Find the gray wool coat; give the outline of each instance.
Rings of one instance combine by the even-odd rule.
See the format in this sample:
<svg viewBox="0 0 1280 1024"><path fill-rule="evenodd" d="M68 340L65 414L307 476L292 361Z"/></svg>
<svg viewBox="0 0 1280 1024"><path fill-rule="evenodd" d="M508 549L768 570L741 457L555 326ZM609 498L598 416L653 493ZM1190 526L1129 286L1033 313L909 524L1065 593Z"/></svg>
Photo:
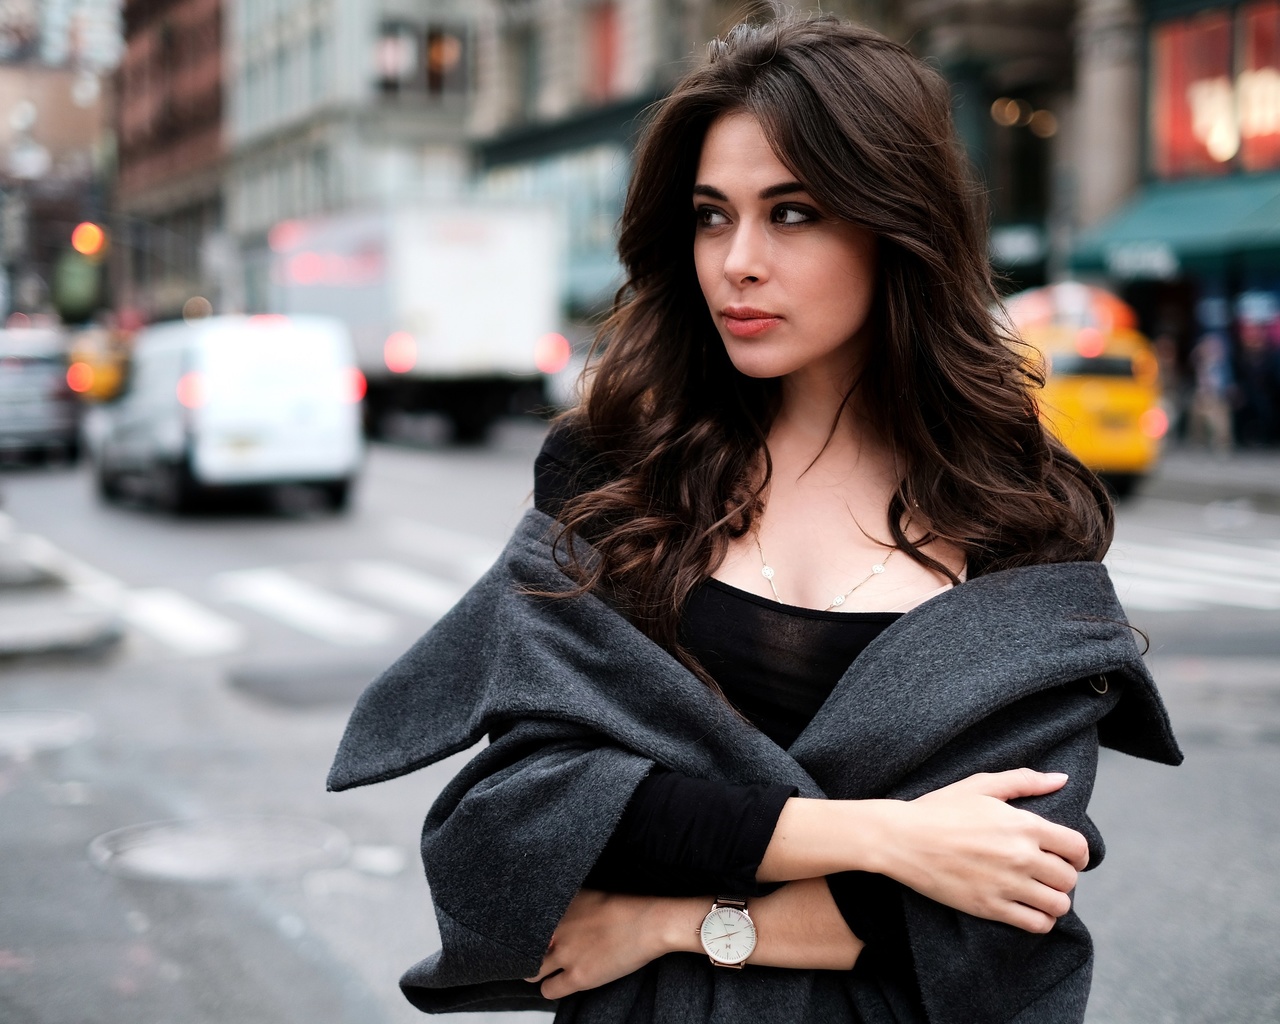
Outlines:
<svg viewBox="0 0 1280 1024"><path fill-rule="evenodd" d="M535 974L557 924L611 835L635 787L655 764L704 779L792 784L806 797L910 799L978 772L1025 766L1071 774L1063 790L1024 804L1087 835L1094 865L1103 855L1101 838L1085 813L1101 744L1172 765L1182 757L1103 565L1083 562L1021 568L980 576L926 602L894 622L859 656L794 745L785 751L739 717L670 655L595 596L556 600L529 594L568 586L549 545L553 519L528 511L499 560L445 617L364 692L351 717L328 779L338 791L399 776L490 739L443 791L424 822L422 852L443 948L407 971L400 983L408 999L424 1012L550 1008L536 987L519 979ZM1081 1022L1090 984L1092 949L1088 932L1073 911L1042 937L954 911L892 882L901 907L914 974L930 1024ZM918 1019L873 971L721 970L694 954L670 954L615 982L559 1001L556 1022L691 1024L889 1022Z"/></svg>

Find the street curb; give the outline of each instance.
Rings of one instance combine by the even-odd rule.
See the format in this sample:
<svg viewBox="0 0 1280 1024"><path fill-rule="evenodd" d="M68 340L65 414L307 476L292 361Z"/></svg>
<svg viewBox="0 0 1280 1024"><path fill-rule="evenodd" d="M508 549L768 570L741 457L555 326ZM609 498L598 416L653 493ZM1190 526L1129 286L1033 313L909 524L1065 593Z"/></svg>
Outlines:
<svg viewBox="0 0 1280 1024"><path fill-rule="evenodd" d="M62 589L40 594L32 588L17 594L12 591L0 592L0 661L36 655L86 653L109 648L123 638L124 628L117 615Z"/></svg>

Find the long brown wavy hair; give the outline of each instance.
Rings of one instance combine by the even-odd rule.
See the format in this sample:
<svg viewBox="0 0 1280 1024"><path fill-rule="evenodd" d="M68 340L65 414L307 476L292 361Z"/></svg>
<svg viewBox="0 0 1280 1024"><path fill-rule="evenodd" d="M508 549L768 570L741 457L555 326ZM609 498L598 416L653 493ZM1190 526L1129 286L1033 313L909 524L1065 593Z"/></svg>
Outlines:
<svg viewBox="0 0 1280 1024"><path fill-rule="evenodd" d="M895 452L904 474L886 512L894 541L914 560L959 581L920 547L939 537L963 550L970 577L1020 565L1102 558L1114 528L1112 505L1101 483L1043 429L1036 410L1040 373L1000 327L987 250L985 207L953 130L948 83L907 50L874 31L827 16L786 16L760 25L741 25L710 44L706 59L655 106L639 145L621 224L619 252L628 277L595 341L585 400L561 424L585 441L599 484L570 499L561 512L558 544L580 586L575 592L602 591L638 626L706 678L679 642L679 620L689 594L723 560L730 539L747 533L761 510L771 468L765 441L778 405L778 381L751 379L732 366L700 290L694 268L692 191L704 136L714 120L733 111L756 117L776 154L828 215L861 225L878 237L878 280L871 314L877 339L855 388L863 408ZM578 562L568 541L588 535L600 558ZM930 531L913 543L902 526L907 510Z"/></svg>

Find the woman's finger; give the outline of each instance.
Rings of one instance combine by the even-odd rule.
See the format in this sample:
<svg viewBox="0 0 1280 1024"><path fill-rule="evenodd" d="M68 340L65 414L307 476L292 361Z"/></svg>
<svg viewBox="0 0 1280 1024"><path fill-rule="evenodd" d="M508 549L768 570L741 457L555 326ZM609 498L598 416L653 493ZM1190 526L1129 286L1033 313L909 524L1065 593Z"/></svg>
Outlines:
<svg viewBox="0 0 1280 1024"><path fill-rule="evenodd" d="M1044 795L1061 789L1069 779L1065 773L1052 772L1046 773L1024 767L995 773L980 773L963 780L961 784L974 787L980 792L1004 801L1025 797Z"/></svg>
<svg viewBox="0 0 1280 1024"><path fill-rule="evenodd" d="M535 983L543 980L556 971L561 969L561 966L553 962L552 954L548 953L539 969L536 975L523 979L528 982Z"/></svg>
<svg viewBox="0 0 1280 1024"><path fill-rule="evenodd" d="M1045 934L1052 930L1056 922L1056 918L1034 908L1015 902L1010 902L1003 906L999 915L998 920L1034 934Z"/></svg>
<svg viewBox="0 0 1280 1024"><path fill-rule="evenodd" d="M1079 873L1072 865L1055 855L1044 855L1031 872L1033 879L1062 893L1068 893L1074 889L1078 880Z"/></svg>
<svg viewBox="0 0 1280 1024"><path fill-rule="evenodd" d="M1065 893L1055 888L1033 881L1020 888L1013 898L1021 905L1057 920L1071 910L1071 898Z"/></svg>
<svg viewBox="0 0 1280 1024"><path fill-rule="evenodd" d="M580 986L575 982L574 977L568 970L563 970L549 977L542 984L541 989L543 997L551 1000L557 1000L579 991Z"/></svg>
<svg viewBox="0 0 1280 1024"><path fill-rule="evenodd" d="M1078 871L1083 871L1089 864L1089 850L1088 843L1084 836L1076 830L1043 819L1044 827L1041 833L1041 848L1049 853L1055 854L1071 865Z"/></svg>

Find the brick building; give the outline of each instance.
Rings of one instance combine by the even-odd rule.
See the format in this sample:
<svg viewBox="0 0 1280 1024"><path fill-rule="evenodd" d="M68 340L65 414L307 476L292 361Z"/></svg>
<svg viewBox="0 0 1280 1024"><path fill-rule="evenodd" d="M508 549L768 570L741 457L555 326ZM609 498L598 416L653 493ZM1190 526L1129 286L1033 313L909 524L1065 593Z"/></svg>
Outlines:
<svg viewBox="0 0 1280 1024"><path fill-rule="evenodd" d="M148 320L176 316L191 297L202 296L220 306L226 286L221 263L222 177L225 171L222 0L128 0L124 5L125 49L118 75L118 168L113 225L116 241L117 302L123 308L137 308Z"/></svg>

